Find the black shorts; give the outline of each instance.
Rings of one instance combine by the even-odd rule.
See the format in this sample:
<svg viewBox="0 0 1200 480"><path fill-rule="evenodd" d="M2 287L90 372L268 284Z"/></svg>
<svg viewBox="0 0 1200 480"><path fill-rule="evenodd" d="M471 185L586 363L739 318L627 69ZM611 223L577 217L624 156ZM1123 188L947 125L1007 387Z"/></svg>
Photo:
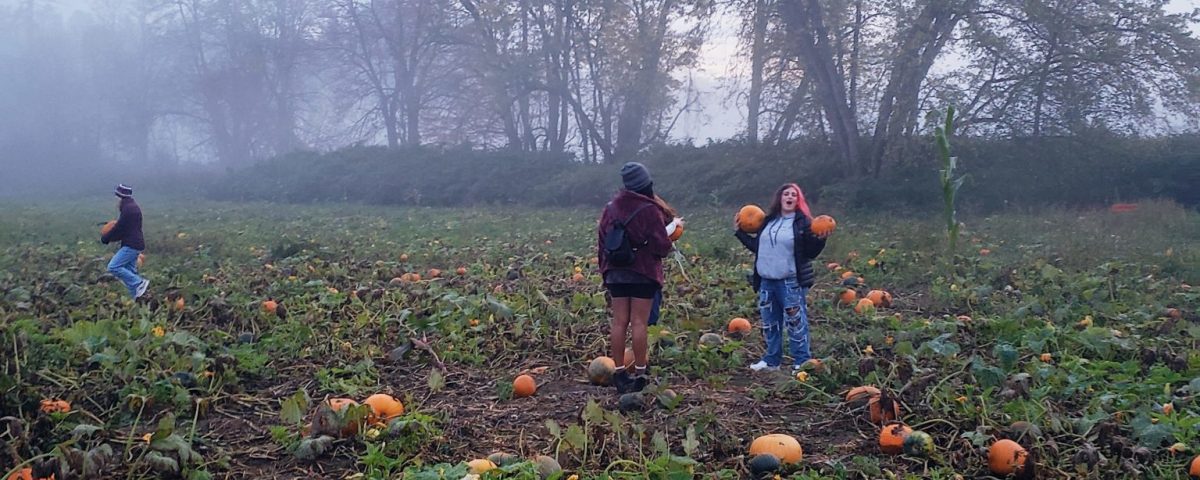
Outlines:
<svg viewBox="0 0 1200 480"><path fill-rule="evenodd" d="M622 298L629 297L643 299L653 299L661 287L656 283L616 283L612 284L606 284L606 287L613 298Z"/></svg>

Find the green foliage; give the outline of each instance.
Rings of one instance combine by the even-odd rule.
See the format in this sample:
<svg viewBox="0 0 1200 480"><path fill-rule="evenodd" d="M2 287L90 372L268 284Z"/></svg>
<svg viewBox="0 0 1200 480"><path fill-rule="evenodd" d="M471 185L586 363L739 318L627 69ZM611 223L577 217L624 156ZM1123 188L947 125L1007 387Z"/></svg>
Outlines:
<svg viewBox="0 0 1200 480"><path fill-rule="evenodd" d="M959 224L957 218L955 199L966 177L962 176L954 177L958 158L951 155L950 138L953 134L955 108L951 106L946 109L944 123L936 127L935 134L938 155L942 167L939 174L943 204L943 216L945 223L951 252L956 251L959 233Z"/></svg>

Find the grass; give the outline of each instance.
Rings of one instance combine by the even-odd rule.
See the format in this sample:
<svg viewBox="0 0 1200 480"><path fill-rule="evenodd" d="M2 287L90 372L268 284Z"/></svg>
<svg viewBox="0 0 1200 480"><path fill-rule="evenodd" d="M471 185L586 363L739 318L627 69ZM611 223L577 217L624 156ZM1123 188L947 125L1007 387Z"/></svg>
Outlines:
<svg viewBox="0 0 1200 480"><path fill-rule="evenodd" d="M744 275L752 259L730 235L731 212L721 209L690 210L679 262L668 259L663 324L652 329L651 364L660 385L681 395L676 402L647 401L644 411L620 412L612 389L587 384L583 369L606 350L608 313L593 265L597 212L566 209L448 209L144 200L150 301L130 303L103 270L113 250L96 242L98 225L113 215L111 205L6 204L0 217L0 408L21 423L5 440L13 453L0 456L0 473L44 453L61 469L86 456L106 457L105 476L133 478L227 476L289 478L317 470L332 478L359 473L365 478L449 478L466 461L504 450L524 460L547 454L582 478L746 478L746 446L758 435L780 431L801 439L805 462L780 473L793 478L976 477L987 474L986 446L994 439L1014 437L1013 421L1037 424L1042 435L1018 437L1034 454L1040 477L1071 478L1092 448L1108 459L1104 475L1183 478L1190 455L1171 455L1166 448L1177 442L1196 449L1200 356L1194 354L1200 277L1200 216L1169 203L1143 203L1135 213L1060 210L965 218L957 256L946 254L944 228L936 214L923 219L833 211L840 227L818 260L820 279L809 296L814 351L827 365L801 382L787 374L751 375L744 367L763 352L760 333L708 347L697 344L701 333L723 333L731 317L759 318ZM875 443L879 430L840 398L851 386L874 383L901 401L903 421L932 435L937 449L929 458L881 455ZM404 401L407 414L387 425L328 441L308 427L324 398L364 396L386 392ZM896 304L862 316L837 304L845 269L864 277L856 295L878 288L893 292ZM532 371L540 388L533 398L511 398L511 379ZM504 478L536 478L536 465L526 460L504 468ZM39 413L41 398L65 398L74 406L70 413ZM259 304L270 297L285 307L286 315L268 315ZM410 271L424 277L414 284L392 281ZM570 281L577 267L588 281Z"/></svg>

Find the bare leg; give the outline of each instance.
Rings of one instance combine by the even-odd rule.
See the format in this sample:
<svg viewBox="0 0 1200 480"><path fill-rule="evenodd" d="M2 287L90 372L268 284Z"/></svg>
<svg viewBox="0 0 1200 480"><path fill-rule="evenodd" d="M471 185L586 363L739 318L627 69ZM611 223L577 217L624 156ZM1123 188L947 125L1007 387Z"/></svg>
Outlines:
<svg viewBox="0 0 1200 480"><path fill-rule="evenodd" d="M632 298L630 308L630 320L632 331L633 348L635 359L635 366L639 368L644 369L648 364L648 345L647 336L648 320L653 303L653 299L648 299Z"/></svg>
<svg viewBox="0 0 1200 480"><path fill-rule="evenodd" d="M610 333L610 356L617 367L622 368L625 364L624 354L627 335L627 331L630 321L630 309L631 297L613 297L611 303L612 315L613 315ZM643 319L643 334L645 331L645 319Z"/></svg>

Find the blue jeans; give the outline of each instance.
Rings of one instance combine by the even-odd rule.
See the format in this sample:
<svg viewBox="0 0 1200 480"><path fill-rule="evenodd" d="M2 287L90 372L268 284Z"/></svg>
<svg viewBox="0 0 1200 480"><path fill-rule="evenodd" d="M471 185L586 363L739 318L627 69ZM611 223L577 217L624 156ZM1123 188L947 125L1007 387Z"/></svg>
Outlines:
<svg viewBox="0 0 1200 480"><path fill-rule="evenodd" d="M662 299L662 292L660 288L655 294L653 301L652 307L648 321L648 325L656 325L659 319Z"/></svg>
<svg viewBox="0 0 1200 480"><path fill-rule="evenodd" d="M137 288L143 280L139 275L137 269L137 259L140 251L124 246L122 246L113 257L109 263L107 268L109 272L124 283L128 290L131 297L135 297Z"/></svg>
<svg viewBox="0 0 1200 480"><path fill-rule="evenodd" d="M768 365L774 367L779 366L782 361L782 330L786 324L789 341L789 350L792 357L794 366L799 366L811 358L809 339L809 328L806 309L806 297L808 289L799 286L795 277L782 280L763 279L759 292L759 307L762 318L763 331L766 342L766 351L762 360Z"/></svg>

